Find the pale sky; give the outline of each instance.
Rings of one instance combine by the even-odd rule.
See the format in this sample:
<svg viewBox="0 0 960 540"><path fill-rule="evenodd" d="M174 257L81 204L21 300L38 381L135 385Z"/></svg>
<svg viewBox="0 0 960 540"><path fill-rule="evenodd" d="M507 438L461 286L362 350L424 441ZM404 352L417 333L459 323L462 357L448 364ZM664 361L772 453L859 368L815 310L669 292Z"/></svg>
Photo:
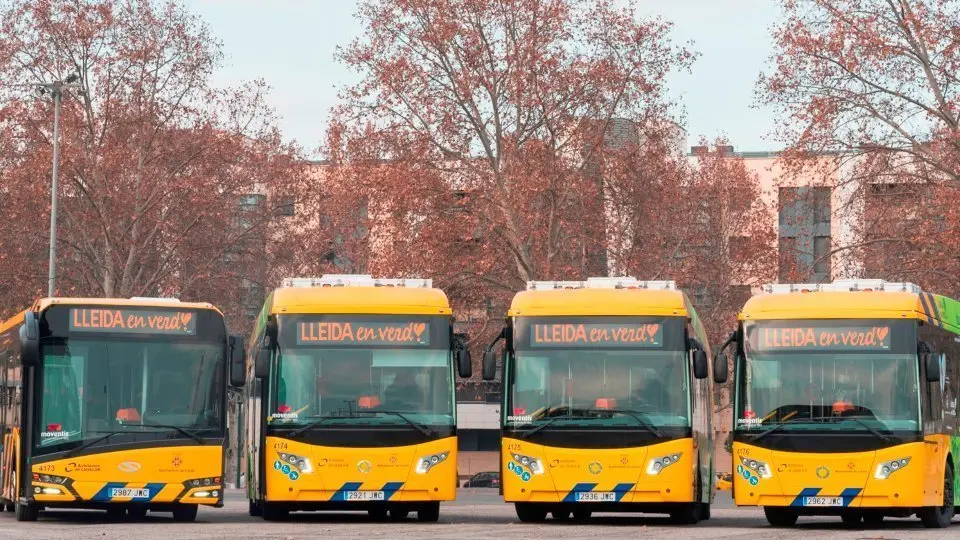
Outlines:
<svg viewBox="0 0 960 540"><path fill-rule="evenodd" d="M361 35L361 27L354 17L355 2L351 0L187 0L186 4L209 24L214 35L224 43L225 64L215 77L215 84L229 86L249 79L264 78L272 88L270 103L276 109L285 138L295 139L311 157L322 140L330 108L337 104L337 88L358 80L358 75L333 60L335 48ZM754 92L756 80L766 65L772 46L768 28L778 19L779 11L772 0L635 0L641 15L658 15L674 23L673 39L677 43L693 41L692 48L701 54L690 74L674 74L669 83L671 96L681 103L686 112L685 127L689 134L689 144L696 144L699 137L727 136L738 151L774 150L780 146L767 136L773 127L773 111L756 108Z"/></svg>

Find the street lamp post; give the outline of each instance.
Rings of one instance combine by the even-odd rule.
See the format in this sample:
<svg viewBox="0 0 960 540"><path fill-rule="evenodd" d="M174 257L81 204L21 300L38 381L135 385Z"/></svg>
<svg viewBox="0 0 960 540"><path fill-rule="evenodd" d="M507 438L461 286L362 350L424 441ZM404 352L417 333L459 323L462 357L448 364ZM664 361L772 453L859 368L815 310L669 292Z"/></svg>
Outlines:
<svg viewBox="0 0 960 540"><path fill-rule="evenodd" d="M53 157L52 172L49 257L48 284L48 296L52 297L55 293L56 265L57 219L58 174L59 170L59 120L62 102L63 90L71 88L80 88L79 77L75 73L65 79L37 85L42 93L50 92L54 101Z"/></svg>

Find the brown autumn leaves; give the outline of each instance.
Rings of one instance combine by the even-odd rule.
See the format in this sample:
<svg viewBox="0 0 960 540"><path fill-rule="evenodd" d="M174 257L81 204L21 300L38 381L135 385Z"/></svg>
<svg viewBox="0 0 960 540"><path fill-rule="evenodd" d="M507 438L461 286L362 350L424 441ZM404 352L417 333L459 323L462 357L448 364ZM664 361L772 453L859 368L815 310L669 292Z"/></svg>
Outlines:
<svg viewBox="0 0 960 540"><path fill-rule="evenodd" d="M339 51L339 60L362 74L361 82L344 90L323 143L324 164L306 164L297 147L282 141L260 80L231 90L215 88L210 80L223 55L219 44L199 20L178 3L0 0L0 79L5 85L49 81L75 73L82 77L85 92L66 96L62 111L58 291L65 295L172 295L215 302L229 313L232 329L244 331L263 294L285 275L350 272L429 277L446 290L477 344L496 331L512 295L530 279L571 279L610 274L674 280L693 292L701 315L716 340L729 325L750 284L777 278L776 222L742 160L722 151L723 140L707 143L714 151L689 158L678 130L680 104L671 101L665 79L673 71L693 69L695 52L670 40L671 25L603 0L406 0L361 2L358 11L365 32ZM882 172L900 189L921 191L931 204L915 205L916 197L900 196L901 204L917 209L915 227L899 227L889 204L865 205L863 241L849 248L873 261L879 276L945 286L957 258L953 187L957 178L957 3L951 2L784 0L785 18L774 30L776 48L768 74L759 82L759 100L782 109L780 128L790 169L809 175L809 152L841 152L827 166L853 168L850 180L865 184ZM51 101L23 89L0 85L0 304L6 316L45 290L52 113ZM296 216L283 215L293 202Z"/></svg>

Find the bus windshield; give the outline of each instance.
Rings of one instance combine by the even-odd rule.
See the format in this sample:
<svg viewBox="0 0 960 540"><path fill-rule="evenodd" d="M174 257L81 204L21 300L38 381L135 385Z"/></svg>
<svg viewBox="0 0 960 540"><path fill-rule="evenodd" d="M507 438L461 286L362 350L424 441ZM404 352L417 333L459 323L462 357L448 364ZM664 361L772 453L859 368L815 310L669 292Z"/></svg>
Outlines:
<svg viewBox="0 0 960 540"><path fill-rule="evenodd" d="M399 349L311 349L286 349L279 354L272 404L273 415L270 421L274 424L293 424L314 422L319 418L330 417L333 423L358 422L404 424L403 418L392 413L397 412L426 424L452 425L454 419L451 386L451 361L449 351L437 350L414 351Z"/></svg>
<svg viewBox="0 0 960 540"><path fill-rule="evenodd" d="M780 425L779 430L919 430L919 375L915 333L904 321L771 321L746 324L745 355L738 377L738 388L736 429L742 431L762 431Z"/></svg>
<svg viewBox="0 0 960 540"><path fill-rule="evenodd" d="M136 434L136 440L186 436L183 431L210 437L222 431L223 346L210 343L80 338L57 339L43 346L40 401L39 436L35 438L37 448L61 451L107 434ZM109 441L130 440L126 435Z"/></svg>
<svg viewBox="0 0 960 540"><path fill-rule="evenodd" d="M405 425L409 424L451 426L455 421L449 318L423 317L416 320L401 316L292 316L284 321L271 386L268 422L272 427L315 425L320 428L347 424L380 425Z"/></svg>
<svg viewBox="0 0 960 540"><path fill-rule="evenodd" d="M552 318L518 318L515 327L514 350L509 378L507 425L517 427L542 425L617 426L642 424L660 426L689 426L689 394L688 355L683 344L684 325L680 319L670 319L592 317L573 320Z"/></svg>

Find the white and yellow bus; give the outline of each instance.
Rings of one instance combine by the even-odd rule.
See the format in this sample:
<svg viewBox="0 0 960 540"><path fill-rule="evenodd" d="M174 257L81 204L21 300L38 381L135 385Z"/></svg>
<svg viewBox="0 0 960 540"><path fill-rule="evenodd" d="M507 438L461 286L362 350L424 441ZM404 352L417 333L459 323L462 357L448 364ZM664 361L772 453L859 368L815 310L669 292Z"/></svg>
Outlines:
<svg viewBox="0 0 960 540"><path fill-rule="evenodd" d="M248 493L250 513L271 520L283 519L291 511L345 510L369 512L372 517L401 519L415 511L420 521L437 521L441 502L455 499L457 484L457 446L454 372L468 378L472 367L463 337L453 333L453 314L445 295L425 279L375 279L365 275L335 275L314 279L288 279L267 298L252 338L247 387L247 417Z"/></svg>
<svg viewBox="0 0 960 540"><path fill-rule="evenodd" d="M177 521L194 521L199 505L222 507L227 384L243 385L244 349L242 338L228 336L222 314L210 304L158 299L45 298L0 325L0 427L3 435L0 462L0 504L20 521L34 521L42 509L71 508L103 509L111 516L143 517L148 511L171 512Z"/></svg>
<svg viewBox="0 0 960 540"><path fill-rule="evenodd" d="M502 409L501 484L505 501L514 503L520 521L543 521L549 513L555 519L588 519L593 512L644 512L669 514L676 523L695 523L708 518L715 489L713 438L713 400L708 338L687 296L671 282L639 281L632 278L591 278L586 281L532 282L514 297L500 338L505 342L502 370L504 400ZM492 349L496 341L484 353L483 378L495 379L497 358Z"/></svg>
<svg viewBox="0 0 960 540"><path fill-rule="evenodd" d="M948 526L960 501L958 397L960 393L960 302L923 291L914 284L884 282L880 280L849 280L823 284L781 284L765 286L765 293L750 298L739 316L739 328L729 342L735 352L734 496L737 506L761 506L772 526L792 527L801 516L834 515L849 523L880 523L884 518L918 516L926 527L940 528Z"/></svg>

